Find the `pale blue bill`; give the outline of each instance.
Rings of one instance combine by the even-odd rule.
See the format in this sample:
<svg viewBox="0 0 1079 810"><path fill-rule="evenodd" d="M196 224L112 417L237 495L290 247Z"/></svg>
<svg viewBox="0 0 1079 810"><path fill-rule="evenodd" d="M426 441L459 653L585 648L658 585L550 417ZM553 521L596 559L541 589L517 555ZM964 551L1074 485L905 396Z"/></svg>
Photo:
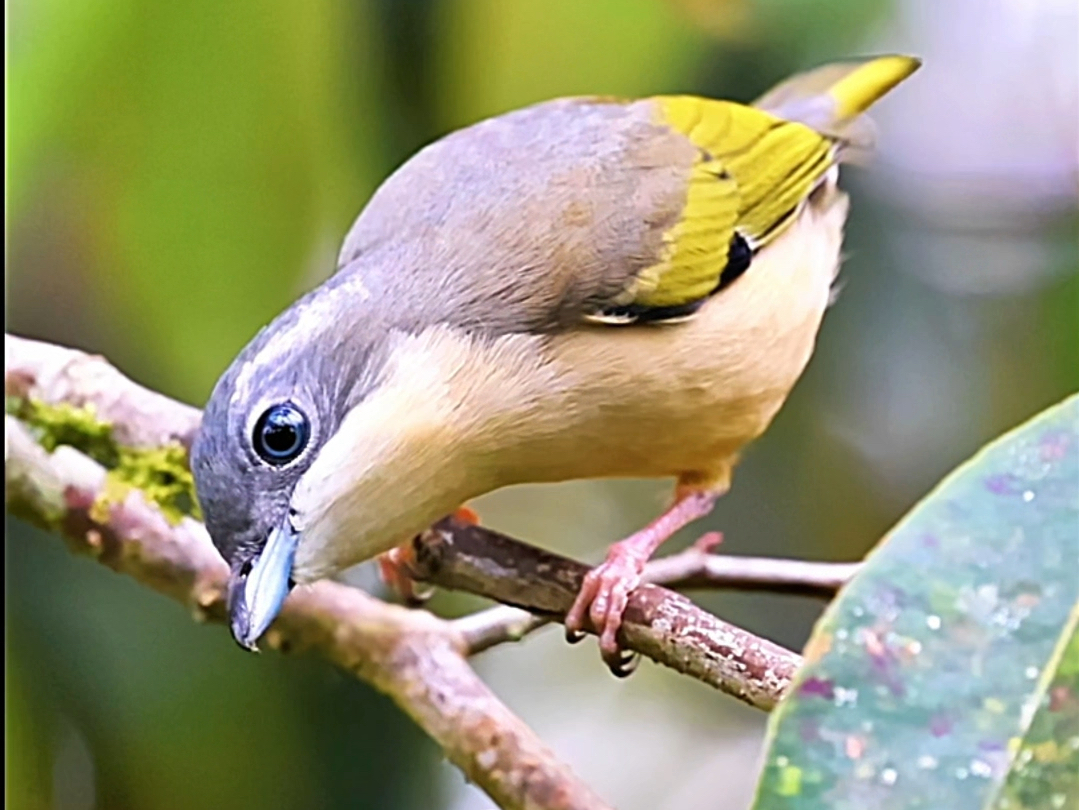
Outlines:
<svg viewBox="0 0 1079 810"><path fill-rule="evenodd" d="M243 596L247 610L247 626L243 638L236 638L240 643L255 650L255 643L277 616L291 587L291 572L300 534L292 527L290 519L286 518L281 525L271 532L261 553L256 560L244 584Z"/></svg>

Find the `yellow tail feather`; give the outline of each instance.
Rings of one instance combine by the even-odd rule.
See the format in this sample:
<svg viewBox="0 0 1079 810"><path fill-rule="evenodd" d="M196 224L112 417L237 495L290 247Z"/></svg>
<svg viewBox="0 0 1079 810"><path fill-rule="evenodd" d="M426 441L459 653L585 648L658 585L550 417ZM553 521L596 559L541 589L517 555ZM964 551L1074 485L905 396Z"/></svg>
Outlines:
<svg viewBox="0 0 1079 810"><path fill-rule="evenodd" d="M858 141L856 134L858 117L883 95L918 69L922 62L917 58L899 55L889 55L851 62L829 64L795 76L776 86L756 101L754 105L782 118L800 122L823 134L842 139Z"/></svg>

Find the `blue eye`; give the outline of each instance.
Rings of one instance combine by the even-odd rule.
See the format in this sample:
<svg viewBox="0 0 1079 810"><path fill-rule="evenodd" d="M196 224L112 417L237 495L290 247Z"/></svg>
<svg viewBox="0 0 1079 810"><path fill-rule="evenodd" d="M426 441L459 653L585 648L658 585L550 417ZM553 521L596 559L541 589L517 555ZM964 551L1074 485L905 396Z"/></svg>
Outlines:
<svg viewBox="0 0 1079 810"><path fill-rule="evenodd" d="M310 433L310 424L306 415L296 406L287 402L271 406L262 414L255 426L253 437L254 448L260 457L271 464L280 465L290 462L299 456L307 445Z"/></svg>

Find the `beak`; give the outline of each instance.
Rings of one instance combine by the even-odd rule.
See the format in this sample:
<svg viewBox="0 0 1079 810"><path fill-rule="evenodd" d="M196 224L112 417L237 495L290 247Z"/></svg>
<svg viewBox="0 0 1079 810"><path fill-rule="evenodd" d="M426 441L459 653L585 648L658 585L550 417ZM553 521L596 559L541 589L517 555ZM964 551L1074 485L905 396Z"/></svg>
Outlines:
<svg viewBox="0 0 1079 810"><path fill-rule="evenodd" d="M239 644L248 650L257 651L256 642L277 616L288 593L293 586L291 575L299 534L287 516L282 524L272 530L262 550L246 573L233 574L229 584L228 605L232 635Z"/></svg>

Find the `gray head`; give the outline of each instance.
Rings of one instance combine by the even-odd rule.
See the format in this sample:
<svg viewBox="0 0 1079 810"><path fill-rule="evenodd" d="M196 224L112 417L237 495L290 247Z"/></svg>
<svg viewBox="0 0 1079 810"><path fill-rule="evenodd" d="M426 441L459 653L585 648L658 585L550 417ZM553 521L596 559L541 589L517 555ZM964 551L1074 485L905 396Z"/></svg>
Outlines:
<svg viewBox="0 0 1079 810"><path fill-rule="evenodd" d="M331 282L300 300L256 336L220 378L204 411L201 428L192 448L191 464L209 535L230 567L228 602L232 632L237 641L250 649L277 613L292 584L290 575L297 537L289 516L292 491L350 407L362 398L375 366L373 352L333 314L344 284Z"/></svg>

